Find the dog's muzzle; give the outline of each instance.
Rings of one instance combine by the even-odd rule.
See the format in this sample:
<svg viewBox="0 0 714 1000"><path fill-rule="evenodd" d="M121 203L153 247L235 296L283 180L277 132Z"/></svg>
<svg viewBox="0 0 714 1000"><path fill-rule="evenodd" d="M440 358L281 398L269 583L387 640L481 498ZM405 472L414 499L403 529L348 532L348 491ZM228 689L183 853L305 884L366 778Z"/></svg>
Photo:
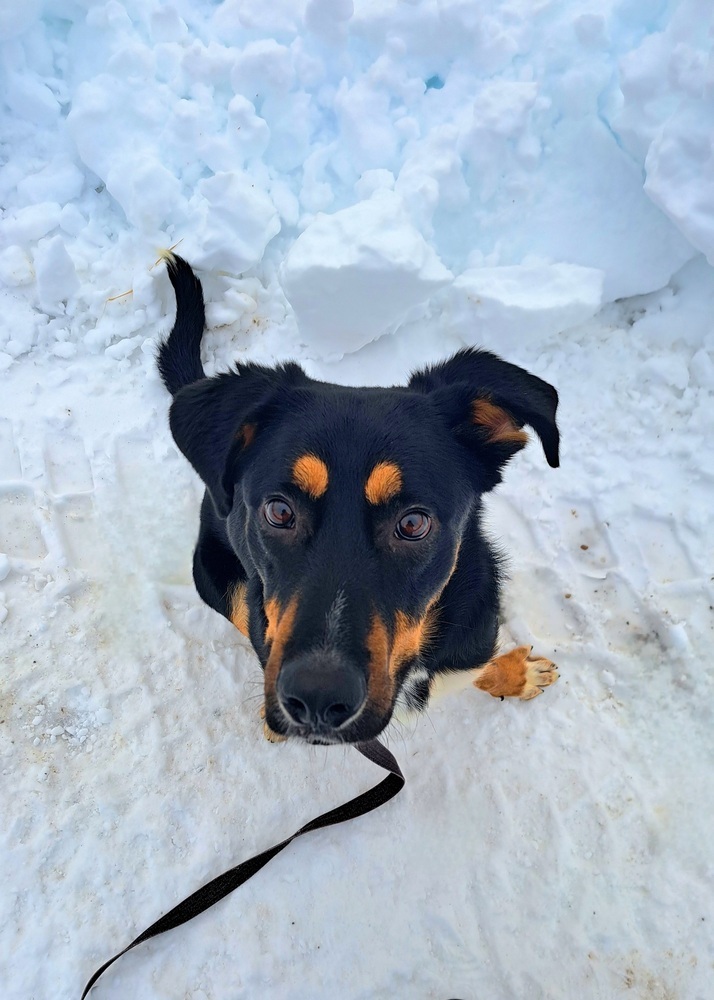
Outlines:
<svg viewBox="0 0 714 1000"><path fill-rule="evenodd" d="M337 652L329 649L321 649L306 653L284 663L277 680L278 701L290 728L296 728L301 736L339 737L340 732L356 719L365 705L367 692L366 678L354 665Z"/></svg>

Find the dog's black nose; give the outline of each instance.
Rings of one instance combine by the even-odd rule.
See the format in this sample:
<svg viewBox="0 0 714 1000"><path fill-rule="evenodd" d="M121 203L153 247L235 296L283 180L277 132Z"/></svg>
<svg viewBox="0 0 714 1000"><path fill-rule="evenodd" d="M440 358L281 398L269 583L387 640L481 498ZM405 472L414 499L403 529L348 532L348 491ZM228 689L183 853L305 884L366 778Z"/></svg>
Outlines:
<svg viewBox="0 0 714 1000"><path fill-rule="evenodd" d="M284 664L278 677L277 690L281 706L290 719L297 724L315 729L337 729L357 714L363 705L366 697L366 680L356 667L344 661L333 652L320 651L302 655Z"/></svg>

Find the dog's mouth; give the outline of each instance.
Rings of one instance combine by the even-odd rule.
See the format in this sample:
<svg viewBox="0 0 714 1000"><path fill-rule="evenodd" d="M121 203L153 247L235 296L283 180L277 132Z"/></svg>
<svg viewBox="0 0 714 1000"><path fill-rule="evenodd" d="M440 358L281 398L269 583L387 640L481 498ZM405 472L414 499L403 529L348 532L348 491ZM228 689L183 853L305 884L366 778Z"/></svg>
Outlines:
<svg viewBox="0 0 714 1000"><path fill-rule="evenodd" d="M267 711L265 720L270 729L276 734L284 739L299 740L310 745L347 745L366 742L378 736L388 724L391 712L385 718L379 717L367 707L356 719L341 727L332 727L316 721L303 725L298 724L287 718L278 705L274 705Z"/></svg>
<svg viewBox="0 0 714 1000"><path fill-rule="evenodd" d="M299 734L299 738L311 745L323 746L340 745L349 745L350 741L337 738L333 736L327 736L307 733L309 734Z"/></svg>
<svg viewBox="0 0 714 1000"><path fill-rule="evenodd" d="M367 742L379 735L384 726L378 728L370 732L350 733L342 733L338 731L316 731L301 727L287 726L285 732L280 734L286 739L293 740L299 740L310 745L319 746L349 745Z"/></svg>

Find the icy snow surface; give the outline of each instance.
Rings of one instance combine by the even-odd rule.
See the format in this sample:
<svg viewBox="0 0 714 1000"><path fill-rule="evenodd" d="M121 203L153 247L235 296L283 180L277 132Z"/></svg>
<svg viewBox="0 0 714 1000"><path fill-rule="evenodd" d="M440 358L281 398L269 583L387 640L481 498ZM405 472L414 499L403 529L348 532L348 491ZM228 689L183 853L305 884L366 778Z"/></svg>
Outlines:
<svg viewBox="0 0 714 1000"><path fill-rule="evenodd" d="M197 599L189 574L201 489L167 432L167 396L154 373L154 345L171 324L173 300L157 251L173 244L200 270L208 302L207 371L224 370L232 359L303 360L310 374L351 384L388 384L465 344L481 343L555 383L561 392L562 468L552 472L534 445L514 461L505 485L488 501L489 523L511 556L503 641L530 642L559 663L563 679L534 703L499 703L475 691L438 703L414 728L387 734L408 778L405 793L377 813L299 841L227 901L197 920L130 953L99 982L96 997L150 1000L427 1000L709 999L714 993L712 577L714 298L714 9L708 0L174 0L27 0L0 4L0 617L2 774L0 992L4 1000L76 1000L93 969L196 886L380 779L354 750L267 744L260 735L260 669L241 635Z"/></svg>

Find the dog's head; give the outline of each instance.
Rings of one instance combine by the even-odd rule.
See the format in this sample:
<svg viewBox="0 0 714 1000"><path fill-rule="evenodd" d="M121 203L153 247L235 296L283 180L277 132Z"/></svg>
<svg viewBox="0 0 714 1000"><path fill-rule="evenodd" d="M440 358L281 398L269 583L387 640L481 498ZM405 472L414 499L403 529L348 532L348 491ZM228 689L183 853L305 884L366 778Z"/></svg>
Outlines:
<svg viewBox="0 0 714 1000"><path fill-rule="evenodd" d="M360 742L376 736L388 722L406 675L416 670L429 644L438 615L439 598L457 567L463 533L482 496L500 481L502 467L528 441L522 425L529 424L540 437L549 465L558 465L557 393L550 385L484 351L462 351L448 362L415 374L406 388L346 388L311 380L293 363L273 369L252 365L189 385L176 395L170 415L174 439L206 484L218 515L224 519L231 544L246 571L250 636L265 670L266 722L276 732L320 742Z"/></svg>

